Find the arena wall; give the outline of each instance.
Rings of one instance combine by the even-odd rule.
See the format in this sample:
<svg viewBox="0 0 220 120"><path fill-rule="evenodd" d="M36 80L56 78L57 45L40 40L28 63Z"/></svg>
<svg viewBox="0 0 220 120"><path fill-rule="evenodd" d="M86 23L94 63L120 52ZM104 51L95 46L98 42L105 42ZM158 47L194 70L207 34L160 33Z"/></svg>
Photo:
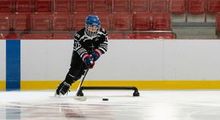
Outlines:
<svg viewBox="0 0 220 120"><path fill-rule="evenodd" d="M216 40L109 40L109 51L99 59L95 66L95 68L90 70L86 78L85 85L108 86L108 85L115 86L136 86L140 89L185 89L220 89L220 73L219 75L220 67L220 41ZM63 80L68 70L71 59L73 44L73 40L21 40L21 81L21 90L40 89L55 89L59 82ZM4 58L4 53L0 57L2 62ZM73 84L73 89L77 88L77 84ZM1 52L5 48L1 47ZM2 72L0 76L4 76ZM0 44L4 43L2 40ZM1 67L2 71L5 69ZM4 77L0 79L4 79Z"/></svg>
<svg viewBox="0 0 220 120"><path fill-rule="evenodd" d="M6 55L6 50L5 52L6 48L5 41L4 40L0 40L0 90L5 90L5 84L6 76L5 78L6 71L5 73L6 69L5 67L6 65L6 57L5 59Z"/></svg>

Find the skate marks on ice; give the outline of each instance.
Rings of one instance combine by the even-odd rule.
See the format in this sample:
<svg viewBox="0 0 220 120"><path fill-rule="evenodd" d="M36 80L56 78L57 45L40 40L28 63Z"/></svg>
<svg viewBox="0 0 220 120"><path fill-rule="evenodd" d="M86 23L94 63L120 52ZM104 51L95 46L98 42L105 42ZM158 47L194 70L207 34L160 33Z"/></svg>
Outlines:
<svg viewBox="0 0 220 120"><path fill-rule="evenodd" d="M74 94L70 94L66 96L58 97L54 97L52 91L48 91L44 92L0 92L0 119L3 120L42 120L49 119L58 120L62 119L87 120L129 120L127 119L135 120L133 119L140 120L219 120L220 116L220 91L141 91L141 97L134 97L127 95L114 95L118 93L113 93L113 95L109 95L109 93L103 92L101 95L100 92L92 92L87 94L82 100L77 100L81 97L74 97ZM102 101L102 98L108 98L110 101Z"/></svg>

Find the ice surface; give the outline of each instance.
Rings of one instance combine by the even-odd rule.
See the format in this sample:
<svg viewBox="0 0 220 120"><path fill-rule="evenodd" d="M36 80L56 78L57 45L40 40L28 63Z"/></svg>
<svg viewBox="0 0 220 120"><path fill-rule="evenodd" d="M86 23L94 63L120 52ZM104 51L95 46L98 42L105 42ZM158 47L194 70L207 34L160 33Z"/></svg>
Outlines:
<svg viewBox="0 0 220 120"><path fill-rule="evenodd" d="M54 91L24 91L4 92L0 92L0 120L68 120L72 119L77 120L220 120L220 91L140 91L140 97L133 97L131 91L97 91L93 90L91 91L84 91L84 97L76 97L74 92L70 92L68 95L59 97L54 97ZM108 98L108 101L103 101L102 98Z"/></svg>

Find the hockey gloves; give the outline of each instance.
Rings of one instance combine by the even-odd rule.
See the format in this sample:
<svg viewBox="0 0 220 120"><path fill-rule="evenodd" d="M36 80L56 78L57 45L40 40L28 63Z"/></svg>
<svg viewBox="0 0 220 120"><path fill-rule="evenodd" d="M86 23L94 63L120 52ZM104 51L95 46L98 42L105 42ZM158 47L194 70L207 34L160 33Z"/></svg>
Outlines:
<svg viewBox="0 0 220 120"><path fill-rule="evenodd" d="M95 49L93 53L91 54L93 58L94 61L98 60L102 53L101 52L99 49Z"/></svg>
<svg viewBox="0 0 220 120"><path fill-rule="evenodd" d="M85 64L87 67L88 68L94 68L92 67L96 64L95 63L93 59L92 55L87 54L83 55L83 58L82 59Z"/></svg>

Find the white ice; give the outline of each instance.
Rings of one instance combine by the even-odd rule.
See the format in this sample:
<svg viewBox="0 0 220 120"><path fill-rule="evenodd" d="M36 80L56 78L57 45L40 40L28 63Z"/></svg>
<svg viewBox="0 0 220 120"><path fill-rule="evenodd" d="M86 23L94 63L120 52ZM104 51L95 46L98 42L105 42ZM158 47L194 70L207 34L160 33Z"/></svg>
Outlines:
<svg viewBox="0 0 220 120"><path fill-rule="evenodd" d="M24 91L4 92L0 92L0 120L71 120L69 119L78 120L220 120L220 91L140 91L140 97L132 97L132 91L104 91L96 90L98 91L91 90L93 91L84 91L84 97L76 97L74 92L70 92L68 95L59 97L54 97L54 91ZM108 101L103 101L102 98L108 98Z"/></svg>

